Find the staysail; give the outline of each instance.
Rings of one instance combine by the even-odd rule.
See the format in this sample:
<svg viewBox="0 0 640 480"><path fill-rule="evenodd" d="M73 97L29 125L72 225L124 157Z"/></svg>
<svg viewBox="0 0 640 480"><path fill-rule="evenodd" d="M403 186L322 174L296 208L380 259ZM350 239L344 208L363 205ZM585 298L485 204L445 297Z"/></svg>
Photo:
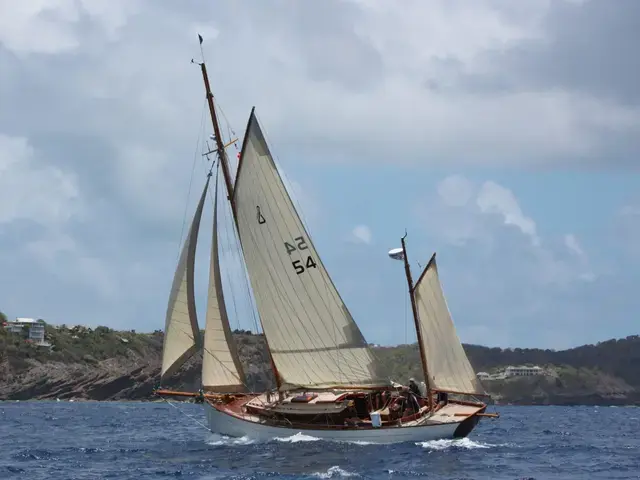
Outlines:
<svg viewBox="0 0 640 480"><path fill-rule="evenodd" d="M202 383L204 391L225 392L242 392L246 383L229 324L224 298L220 268L218 244L217 210L218 206L217 195L218 184L216 175L216 185L214 197L213 228L213 235L210 266L206 322L204 337L204 344L202 374Z"/></svg>
<svg viewBox="0 0 640 480"><path fill-rule="evenodd" d="M436 389L463 393L484 395L485 392L470 363L459 339L449 311L439 278L434 254L430 261L415 285L413 292L417 308L423 345L429 372L429 384L432 389Z"/></svg>
<svg viewBox="0 0 640 480"><path fill-rule="evenodd" d="M280 380L282 390L298 388L365 387L387 386L390 382L382 376L376 360L328 274L293 204L271 155L258 122L252 110L245 135L233 196L233 206L243 253L261 321Z"/></svg>
<svg viewBox="0 0 640 480"><path fill-rule="evenodd" d="M201 344L200 333L197 320L194 289L194 269L197 240L201 217L209 182L208 178L207 180L195 213L186 239L184 243L174 277L167 308L161 374L161 381L175 372L195 353Z"/></svg>

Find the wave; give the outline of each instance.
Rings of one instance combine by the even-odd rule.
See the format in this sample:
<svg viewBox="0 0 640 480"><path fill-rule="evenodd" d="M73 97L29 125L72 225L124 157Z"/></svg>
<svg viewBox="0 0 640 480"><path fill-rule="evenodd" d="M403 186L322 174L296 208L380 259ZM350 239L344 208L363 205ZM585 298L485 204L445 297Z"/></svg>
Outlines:
<svg viewBox="0 0 640 480"><path fill-rule="evenodd" d="M357 473L349 472L345 470L338 466L332 466L325 472L316 472L312 474L313 477L325 479L332 478L341 478L356 477L360 476Z"/></svg>
<svg viewBox="0 0 640 480"><path fill-rule="evenodd" d="M487 449L495 447L503 446L505 445L491 444L471 440L468 438L463 438L461 439L445 439L422 442L417 442L416 445L417 445L430 450L446 450L452 448L459 448L471 450L472 449Z"/></svg>

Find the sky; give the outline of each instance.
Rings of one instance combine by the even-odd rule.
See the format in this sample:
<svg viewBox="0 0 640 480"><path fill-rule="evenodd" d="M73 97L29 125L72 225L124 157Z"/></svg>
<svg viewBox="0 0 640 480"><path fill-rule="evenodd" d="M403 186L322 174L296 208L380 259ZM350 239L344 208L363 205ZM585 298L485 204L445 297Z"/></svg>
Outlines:
<svg viewBox="0 0 640 480"><path fill-rule="evenodd" d="M157 2L150 0L0 0L0 309L10 317L36 317L55 323L98 325L141 331L161 330L185 221L189 221L205 180L204 140L210 133L200 70L189 61L201 57L196 34L204 36L204 53L217 103L222 108L225 133L241 140L252 105L325 264L368 342L390 345L415 341L402 263L387 258L407 230L408 252L416 277L435 251L443 287L462 342L504 347L564 348L640 333L640 109L639 2L635 0L403 0L401 8L385 0L302 2L278 0ZM238 255L228 229L222 247L232 327L256 328ZM203 324L211 225L209 204L200 235L196 281L200 319Z"/></svg>

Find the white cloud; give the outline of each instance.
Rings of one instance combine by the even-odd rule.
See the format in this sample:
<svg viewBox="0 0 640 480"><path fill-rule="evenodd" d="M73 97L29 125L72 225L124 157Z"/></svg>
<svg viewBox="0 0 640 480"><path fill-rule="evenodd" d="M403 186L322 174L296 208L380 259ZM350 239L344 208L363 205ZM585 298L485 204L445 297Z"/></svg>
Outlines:
<svg viewBox="0 0 640 480"><path fill-rule="evenodd" d="M50 165L42 165L36 159L36 154L25 137L11 137L0 133L0 223L10 223L16 220L29 220L42 225L48 226L61 224L80 212L80 194L75 174Z"/></svg>
<svg viewBox="0 0 640 480"><path fill-rule="evenodd" d="M466 178L460 175L452 175L447 177L438 184L437 188L438 194L445 204L451 206L464 206L468 204L475 192L475 187L473 183Z"/></svg>
<svg viewBox="0 0 640 480"><path fill-rule="evenodd" d="M79 13L72 0L36 0L28 2L16 2L9 0L3 0L0 4L0 9L3 13L0 17L0 42L16 53L56 53L65 51L75 48L79 43L72 30L73 23L78 20Z"/></svg>
<svg viewBox="0 0 640 480"><path fill-rule="evenodd" d="M10 0L0 0L0 43L19 55L25 55L33 53L60 54L77 49L82 41L80 29L82 20L87 17L106 33L108 39L114 39L115 32L126 23L127 17L135 11L138 0L31 0L27 2L17 2Z"/></svg>
<svg viewBox="0 0 640 480"><path fill-rule="evenodd" d="M90 283L103 295L113 295L116 290L116 283L110 275L102 260L87 253L66 230L74 221L85 220L85 210L81 203L82 198L75 174L44 163L41 153L30 146L26 138L9 136L0 134L0 224L4 223L11 227L12 223L19 221L28 221L41 227L36 235L20 239L19 250L14 255L26 254L30 261L36 261L54 277L79 285Z"/></svg>
<svg viewBox="0 0 640 480"><path fill-rule="evenodd" d="M188 61L199 56L196 33L202 33L212 88L226 118L241 137L251 105L256 105L263 127L285 170L296 164L295 180L287 184L313 228L322 203L313 201L313 179L305 177L304 162L316 162L327 168L336 163L440 164L450 168L493 165L560 168L622 163L639 147L640 105L584 83L597 76L578 73L559 80L553 70L564 45L583 45L589 62L610 78L631 79L638 77L615 66L604 69L591 53L595 44L610 52L611 34L578 35L571 28L586 24L587 17L570 24L554 16L566 3L526 0L511 2L440 0L407 0L400 10L382 0L307 2L219 2L214 5L162 4L148 0L0 0L0 80L0 131L8 133L0 141L0 223L14 226L24 219L44 225L47 235L23 240L49 272L66 265L99 291L108 292L113 279L134 278L157 282L144 291L169 289L170 269L151 266L174 253L165 244L179 236L194 152L198 161L202 145L194 145L211 132L199 68ZM449 245L467 246L495 261L501 258L542 285L550 279L569 285L590 271L584 257L570 256L561 239L545 238L509 189L490 181L480 185L460 176L449 178L439 186L440 199L425 220L430 235ZM136 307L150 318L162 318L165 299L148 293L148 304ZM520 282L504 265L487 265L488 275ZM541 54L547 65L526 63L536 55L516 55L525 48ZM561 39L551 27L568 24L574 37ZM193 204L200 183L194 178L190 200ZM590 15L597 25L606 23L606 15ZM372 241L372 235L360 232L358 242ZM144 273L129 270L133 258ZM627 11L619 8L611 13L613 20ZM513 65L511 54L526 64ZM196 176L204 169L197 161ZM578 39L592 38L588 46Z"/></svg>
<svg viewBox="0 0 640 480"><path fill-rule="evenodd" d="M491 180L485 181L479 185L460 175L446 177L438 184L436 197L423 204L418 212L426 223L429 234L444 244L460 247L469 245L477 256L482 256L495 269L498 264L512 272L519 272L527 276L517 281L534 282L539 285L568 286L577 282L594 280L596 276L589 264L588 256L581 246L577 237L571 234L561 237L564 249L555 248L556 241L552 239L543 242L538 233L536 222L524 213L515 194L510 189ZM507 235L510 231L519 232L519 236Z"/></svg>
<svg viewBox="0 0 640 480"><path fill-rule="evenodd" d="M118 282L114 277L112 268L107 266L104 261L85 252L83 247L76 242L73 238L66 234L58 232L54 232L45 238L26 243L24 249L32 258L38 260L53 277L72 284L76 287L90 285L102 296L108 298L113 297L119 291Z"/></svg>
<svg viewBox="0 0 640 480"><path fill-rule="evenodd" d="M429 249L438 252L443 285L458 329L464 340L491 345L531 345L538 342L555 347L565 347L572 344L568 332L585 319L584 304L575 299L592 286L604 272L592 265L587 251L576 234L540 235L536 222L522 207L515 192L503 185L491 180L474 182L463 176L458 175L444 178L437 186L436 194L423 201L416 213L424 223ZM550 328L556 328L558 335L547 335ZM498 332L492 339L488 331Z"/></svg>
<svg viewBox="0 0 640 480"><path fill-rule="evenodd" d="M566 234L564 237L564 241L566 246L571 252L579 257L583 257L585 254L577 239L575 235L571 234Z"/></svg>
<svg viewBox="0 0 640 480"><path fill-rule="evenodd" d="M368 245L372 243L372 233L369 227L365 225L358 225L353 228L350 236L351 240L356 243L362 243Z"/></svg>
<svg viewBox="0 0 640 480"><path fill-rule="evenodd" d="M530 237L532 243L535 247L541 243L536 231L536 223L530 218L524 215L515 196L512 191L492 181L487 181L482 186L476 200L478 206L482 213L491 214L497 214L501 216L505 225L512 225L520 229L522 233Z"/></svg>

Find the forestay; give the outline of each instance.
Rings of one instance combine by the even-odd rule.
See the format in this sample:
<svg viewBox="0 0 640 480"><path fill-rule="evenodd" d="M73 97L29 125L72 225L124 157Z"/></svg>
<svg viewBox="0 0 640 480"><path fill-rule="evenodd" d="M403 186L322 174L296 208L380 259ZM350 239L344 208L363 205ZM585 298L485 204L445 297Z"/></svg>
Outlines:
<svg viewBox="0 0 640 480"><path fill-rule="evenodd" d="M213 227L213 236L210 265L208 295L204 341L202 376L202 383L205 391L220 392L235 392L244 391L245 379L229 324L223 293L219 259L218 244L217 210L218 206L217 195L217 176L214 198Z"/></svg>
<svg viewBox="0 0 640 480"><path fill-rule="evenodd" d="M209 182L208 178L201 196L177 265L169 298L166 316L161 376L161 381L175 372L189 358L197 351L201 342L196 312L194 288L194 269L197 240L201 217Z"/></svg>
<svg viewBox="0 0 640 480"><path fill-rule="evenodd" d="M434 254L415 286L413 291L417 307L421 333L429 374L429 384L431 388L471 394L484 394L485 392L480 382L477 378L458 337L446 302L438 275L436 260Z"/></svg>
<svg viewBox="0 0 640 480"><path fill-rule="evenodd" d="M338 293L301 221L275 165L255 115L252 110L245 136L233 197L234 210L244 257L262 324L280 380L282 390L297 388L323 388L353 386L371 387L388 385L389 381L382 377L375 358Z"/></svg>

